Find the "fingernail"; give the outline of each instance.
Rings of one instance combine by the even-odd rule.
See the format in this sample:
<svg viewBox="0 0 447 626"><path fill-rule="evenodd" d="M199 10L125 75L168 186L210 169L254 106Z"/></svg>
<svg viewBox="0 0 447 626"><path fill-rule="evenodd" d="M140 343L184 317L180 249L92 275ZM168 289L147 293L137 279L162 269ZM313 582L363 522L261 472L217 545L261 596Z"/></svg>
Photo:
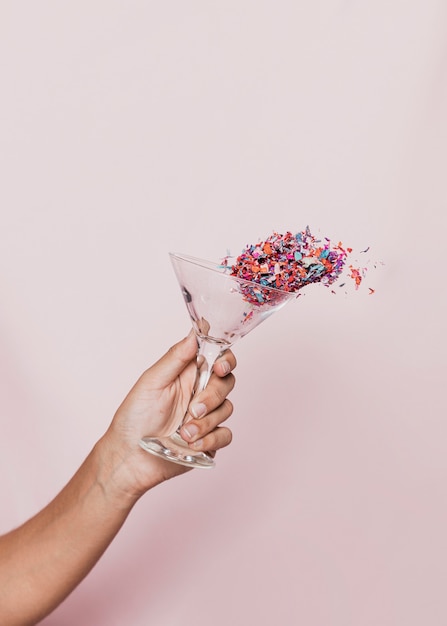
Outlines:
<svg viewBox="0 0 447 626"><path fill-rule="evenodd" d="M200 448L202 445L203 439L198 439L198 440L192 443L191 446L195 448Z"/></svg>
<svg viewBox="0 0 447 626"><path fill-rule="evenodd" d="M183 431L186 435L188 439L192 439L195 435L196 436L199 430L197 426L195 424L191 424L187 427L183 426Z"/></svg>
<svg viewBox="0 0 447 626"><path fill-rule="evenodd" d="M226 361L221 361L221 369L223 370L224 374L228 374L229 373L231 368L229 363Z"/></svg>
<svg viewBox="0 0 447 626"><path fill-rule="evenodd" d="M195 418L199 418L205 415L206 411L206 405L202 403L199 403L195 404L190 407L190 411Z"/></svg>

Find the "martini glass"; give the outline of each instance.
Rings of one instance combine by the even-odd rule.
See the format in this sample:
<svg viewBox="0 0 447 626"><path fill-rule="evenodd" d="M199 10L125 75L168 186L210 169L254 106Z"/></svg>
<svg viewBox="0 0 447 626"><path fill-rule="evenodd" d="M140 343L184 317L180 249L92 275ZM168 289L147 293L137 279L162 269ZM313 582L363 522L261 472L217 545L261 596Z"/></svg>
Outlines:
<svg viewBox="0 0 447 626"><path fill-rule="evenodd" d="M198 342L197 365L197 375L192 395L197 394L205 388L210 378L215 360L235 343L291 300L298 294L285 292L271 287L231 276L228 267L182 254L170 253L171 260ZM167 433L160 437L143 437L139 442L142 448L151 453L173 462L189 467L210 468L216 464L210 453L193 451L182 438L178 432L186 416L182 416L181 422L176 424L172 432Z"/></svg>

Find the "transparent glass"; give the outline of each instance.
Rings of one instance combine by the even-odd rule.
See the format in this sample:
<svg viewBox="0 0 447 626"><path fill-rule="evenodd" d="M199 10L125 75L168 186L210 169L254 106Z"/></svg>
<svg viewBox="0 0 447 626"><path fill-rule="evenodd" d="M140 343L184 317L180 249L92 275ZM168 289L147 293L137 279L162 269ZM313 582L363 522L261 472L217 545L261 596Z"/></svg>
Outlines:
<svg viewBox="0 0 447 626"><path fill-rule="evenodd" d="M198 342L197 365L197 376L192 395L196 394L203 390L209 381L216 359L235 343L291 300L296 297L296 293L288 293L266 286L231 276L225 266L182 254L170 253L171 260ZM177 424L167 437L143 437L140 442L141 447L151 453L173 462L190 467L210 468L216 465L213 457L205 452L197 452L191 449L178 433L185 417Z"/></svg>

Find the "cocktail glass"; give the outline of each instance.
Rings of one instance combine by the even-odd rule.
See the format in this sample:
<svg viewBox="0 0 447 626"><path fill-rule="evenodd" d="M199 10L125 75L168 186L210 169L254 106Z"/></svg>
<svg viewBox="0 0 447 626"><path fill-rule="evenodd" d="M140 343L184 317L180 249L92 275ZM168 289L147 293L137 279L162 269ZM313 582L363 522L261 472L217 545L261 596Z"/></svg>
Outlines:
<svg viewBox="0 0 447 626"><path fill-rule="evenodd" d="M235 343L291 300L298 294L285 292L271 287L231 276L226 266L182 254L169 253L198 342L197 365L197 378L191 395L197 394L205 388L210 378L215 360ZM186 416L174 427L174 431L161 437L143 437L140 441L141 447L150 453L179 464L190 467L207 468L214 467L215 461L209 453L192 450L178 433Z"/></svg>

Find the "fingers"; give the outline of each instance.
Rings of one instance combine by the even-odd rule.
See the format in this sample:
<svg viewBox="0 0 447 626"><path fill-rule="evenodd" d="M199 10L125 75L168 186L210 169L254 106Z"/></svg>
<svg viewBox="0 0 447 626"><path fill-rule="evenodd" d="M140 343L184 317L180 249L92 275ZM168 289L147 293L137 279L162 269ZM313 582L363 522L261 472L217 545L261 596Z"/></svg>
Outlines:
<svg viewBox="0 0 447 626"><path fill-rule="evenodd" d="M205 389L195 397L189 408L189 417L185 422L180 431L180 435L194 450L217 450L226 446L231 442L232 436L231 431L227 428L219 428L220 424L230 417L233 412L233 405L227 397L234 387L235 379L232 373L223 373L236 366L236 360L231 352L227 352L215 365L217 376L213 375Z"/></svg>
<svg viewBox="0 0 447 626"><path fill-rule="evenodd" d="M233 413L233 406L226 396L234 389L235 379L231 372L236 366L236 359L231 351L227 351L214 365L214 372L207 387L194 399L189 408L189 415L180 431L182 437L195 450L217 450L229 444L232 439L232 432L227 428L219 426Z"/></svg>
<svg viewBox="0 0 447 626"><path fill-rule="evenodd" d="M220 358L216 360L213 370L217 375L221 377L225 376L235 368L237 363L234 355L231 350L227 350Z"/></svg>
<svg viewBox="0 0 447 626"><path fill-rule="evenodd" d="M234 387L235 383L235 378L231 372L236 366L236 360L232 352L229 350L216 361L213 370L213 374L206 388L193 399L188 410L191 416L197 419L219 407Z"/></svg>
<svg viewBox="0 0 447 626"><path fill-rule="evenodd" d="M204 437L190 444L191 448L197 451L205 451L214 453L230 444L232 440L232 431L225 427L217 427L210 433Z"/></svg>
<svg viewBox="0 0 447 626"><path fill-rule="evenodd" d="M188 409L189 414L195 419L199 419L212 412L222 404L228 395L233 390L235 383L234 375L231 373L220 379L216 377L212 376L206 388L193 399Z"/></svg>
<svg viewBox="0 0 447 626"><path fill-rule="evenodd" d="M180 431L182 438L195 450L215 451L228 445L232 439L232 433L228 428L219 426L233 413L233 404L226 398L235 386L235 378L231 372L236 366L236 359L231 350L227 350L214 364L213 373L208 384L204 390L195 396L188 409L189 415ZM197 351L197 344L194 335L190 335L173 346L151 369L151 375L156 377L158 385L165 386L175 379L192 361Z"/></svg>
<svg viewBox="0 0 447 626"><path fill-rule="evenodd" d="M192 330L189 335L172 346L150 369L151 378L157 380L159 387L165 387L174 380L189 365L196 355L197 351L197 338ZM236 367L236 360L231 350L227 350L216 362L214 366L214 372L220 377L224 377Z"/></svg>
<svg viewBox="0 0 447 626"><path fill-rule="evenodd" d="M203 417L199 419L190 418L182 427L180 433L183 439L190 444L193 449L200 450L217 450L227 445L231 442L232 436L231 431L225 427L219 427L219 425L229 418L233 411L233 404L226 398L218 408Z"/></svg>
<svg viewBox="0 0 447 626"><path fill-rule="evenodd" d="M150 369L151 377L156 380L160 387L164 387L176 379L192 360L195 356L197 351L197 341L192 330L189 335L171 347Z"/></svg>

